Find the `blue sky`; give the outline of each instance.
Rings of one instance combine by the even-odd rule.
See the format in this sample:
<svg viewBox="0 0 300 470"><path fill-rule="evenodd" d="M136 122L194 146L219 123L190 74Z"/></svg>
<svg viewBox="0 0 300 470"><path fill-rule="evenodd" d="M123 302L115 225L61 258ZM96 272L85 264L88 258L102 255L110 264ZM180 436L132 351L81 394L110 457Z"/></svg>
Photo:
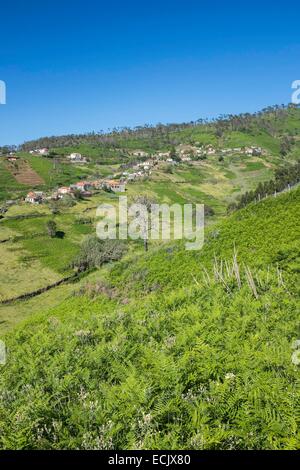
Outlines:
<svg viewBox="0 0 300 470"><path fill-rule="evenodd" d="M62 0L27 1L1 2L0 53L0 80L5 80L7 87L7 105L0 105L0 145L15 144L41 136L104 130L117 126L132 126L147 123L191 121L203 117L211 117L226 113L251 112L272 104L288 103L291 99L291 82L300 78L300 2L266 1L155 1L148 2L124 1L107 2L87 0Z"/></svg>

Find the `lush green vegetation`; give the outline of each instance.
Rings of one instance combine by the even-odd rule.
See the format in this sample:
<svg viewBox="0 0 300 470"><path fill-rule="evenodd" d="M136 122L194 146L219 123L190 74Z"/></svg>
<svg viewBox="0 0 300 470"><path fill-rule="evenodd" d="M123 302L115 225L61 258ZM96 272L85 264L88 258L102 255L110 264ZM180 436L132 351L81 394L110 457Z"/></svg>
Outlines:
<svg viewBox="0 0 300 470"><path fill-rule="evenodd" d="M40 147L49 147L59 152L62 147L85 150L83 153L90 151L94 156L120 149L143 149L149 151L154 151L159 149L170 148L177 142L208 144L218 145L222 143L229 147L235 147L246 145L260 145L276 154L280 153L283 136L297 136L299 132L299 120L300 110L295 106L291 105L287 107L281 106L269 107L255 114L246 113L239 115L222 116L217 119L211 121L200 119L198 121L178 124L164 124L139 126L133 129L127 128L116 128L107 133L102 132L79 135L71 135L55 137L46 137L23 144L22 149L27 150Z"/></svg>
<svg viewBox="0 0 300 470"><path fill-rule="evenodd" d="M238 154L212 155L193 164L181 165L175 169L170 167L153 171L151 177L146 183L148 191L159 200L189 201L193 202L201 200L213 208L217 215L225 214L227 205L235 200L237 195L254 190L259 182L270 180L274 175L275 170L288 162L299 159L300 143L298 132L300 120L300 109L291 106L287 108L279 107L268 108L259 113L224 117L211 121L200 120L196 122L188 123L138 127L134 129L114 129L109 134L104 133L43 138L37 141L27 142L18 150L20 155L45 182L39 189L48 190L63 185L67 185L84 178L111 175L122 170L121 166L129 164L137 159L131 153L135 150L142 150L152 153L159 151L172 150L178 143L191 144L197 146L211 144L218 150L252 145L263 147L265 154L260 158ZM0 200L24 196L30 187L18 184L0 161ZM67 161L66 156L72 152L78 152L88 158L88 164L78 166ZM45 146L50 147L50 155L46 157L30 155L27 150ZM132 185L132 192L138 192L144 187L143 183Z"/></svg>
<svg viewBox="0 0 300 470"><path fill-rule="evenodd" d="M255 190L248 192L248 191L240 197L239 203L231 203L228 208L229 212L238 208L244 207L251 202L255 201L255 202L259 201L263 198L270 195L276 195L276 193L281 192L285 190L290 190L294 186L300 184L300 163L299 161L294 165L288 165L284 167L280 168L275 171L275 178L269 181L266 181L262 183L259 183Z"/></svg>
<svg viewBox="0 0 300 470"><path fill-rule="evenodd" d="M0 367L0 449L296 449L300 448L300 421L299 366L291 360L295 340L299 340L300 207L299 168L300 142L300 109L291 106L269 108L253 115L227 116L215 120L121 129L78 136L49 137L26 143L20 149L1 149L4 154L16 150L44 182L40 189L47 190L85 178L111 175L128 167L136 160L131 151L139 149L152 153L174 149L178 144L213 145L218 152L177 166L162 164L152 169L151 175L126 186L130 202L141 198L170 203L206 203L206 241L202 251L186 251L183 242L149 242L149 252L144 253L142 241L130 242L125 246L117 241L104 242L95 238L96 208L101 203L118 204L117 194L100 191L88 199L67 199L34 207L19 201L13 205L2 203L0 223L0 333L7 346L7 364ZM30 187L17 182L4 161L0 161L0 200L21 198ZM6 304L7 300L53 284L72 274L74 270L83 271L77 279L25 300ZM263 147L262 156L250 156L236 150L221 154L221 149L251 146ZM70 165L65 156L76 151L90 159L86 165ZM51 149L49 157L32 156L28 150L47 146ZM227 205L237 210L226 216Z"/></svg>
<svg viewBox="0 0 300 470"><path fill-rule="evenodd" d="M76 294L53 309L32 316L6 337L9 359L1 374L0 445L6 449L124 449L128 448L209 449L300 449L299 367L291 361L292 343L299 338L299 240L300 190L296 189L275 198L269 198L258 204L251 204L208 230L204 249L200 252L187 252L180 243L150 249L148 254L130 257L98 272L74 290Z"/></svg>

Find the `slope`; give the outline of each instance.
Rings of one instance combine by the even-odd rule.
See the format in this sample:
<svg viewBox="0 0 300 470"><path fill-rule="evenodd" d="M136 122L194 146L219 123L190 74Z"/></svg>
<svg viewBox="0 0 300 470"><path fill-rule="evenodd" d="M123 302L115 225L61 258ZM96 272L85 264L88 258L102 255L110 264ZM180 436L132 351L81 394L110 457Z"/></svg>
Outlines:
<svg viewBox="0 0 300 470"><path fill-rule="evenodd" d="M299 338L299 226L300 190L297 189L239 211L209 231L204 249L200 252L186 252L183 246L175 244L155 250L143 257L120 263L97 274L97 278L55 309L34 316L6 337L8 359L1 376L0 444L4 449L130 449L134 448L199 449L300 449L299 419L299 369L292 355Z"/></svg>

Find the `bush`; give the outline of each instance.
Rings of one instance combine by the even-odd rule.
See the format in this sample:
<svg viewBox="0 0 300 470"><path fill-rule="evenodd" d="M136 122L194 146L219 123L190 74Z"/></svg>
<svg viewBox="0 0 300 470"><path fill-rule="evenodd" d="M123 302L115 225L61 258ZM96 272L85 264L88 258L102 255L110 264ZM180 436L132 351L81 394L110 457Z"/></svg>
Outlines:
<svg viewBox="0 0 300 470"><path fill-rule="evenodd" d="M75 223L81 225L87 225L92 224L92 219L91 217L87 217L79 216L75 219Z"/></svg>
<svg viewBox="0 0 300 470"><path fill-rule="evenodd" d="M76 205L76 203L74 199L71 195L65 195L59 202L62 207L72 207Z"/></svg>
<svg viewBox="0 0 300 470"><path fill-rule="evenodd" d="M164 172L168 174L173 174L174 170L172 165L167 165L169 166L165 167Z"/></svg>
<svg viewBox="0 0 300 470"><path fill-rule="evenodd" d="M215 213L214 209L211 207L205 204L204 208L204 212L205 216L213 216Z"/></svg>
<svg viewBox="0 0 300 470"><path fill-rule="evenodd" d="M53 238L56 236L57 227L55 221L51 220L47 222L46 225L47 232L50 237Z"/></svg>
<svg viewBox="0 0 300 470"><path fill-rule="evenodd" d="M79 254L75 259L71 265L76 268L80 271L82 271L96 267L100 267L105 263L112 261L118 261L123 255L126 249L125 244L117 240L103 240L99 239L95 234L90 236L86 237L81 246L81 249Z"/></svg>

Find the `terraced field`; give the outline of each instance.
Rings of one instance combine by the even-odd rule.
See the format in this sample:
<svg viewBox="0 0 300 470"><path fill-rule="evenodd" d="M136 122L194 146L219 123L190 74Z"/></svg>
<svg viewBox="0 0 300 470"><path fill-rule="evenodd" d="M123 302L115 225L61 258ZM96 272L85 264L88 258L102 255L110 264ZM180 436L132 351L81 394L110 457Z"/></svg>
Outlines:
<svg viewBox="0 0 300 470"><path fill-rule="evenodd" d="M17 182L26 185L30 187L34 187L36 186L43 185L45 182L39 174L35 171L32 168L27 161L19 157L16 162L11 162L7 160L5 162L5 166L7 170L11 173Z"/></svg>

